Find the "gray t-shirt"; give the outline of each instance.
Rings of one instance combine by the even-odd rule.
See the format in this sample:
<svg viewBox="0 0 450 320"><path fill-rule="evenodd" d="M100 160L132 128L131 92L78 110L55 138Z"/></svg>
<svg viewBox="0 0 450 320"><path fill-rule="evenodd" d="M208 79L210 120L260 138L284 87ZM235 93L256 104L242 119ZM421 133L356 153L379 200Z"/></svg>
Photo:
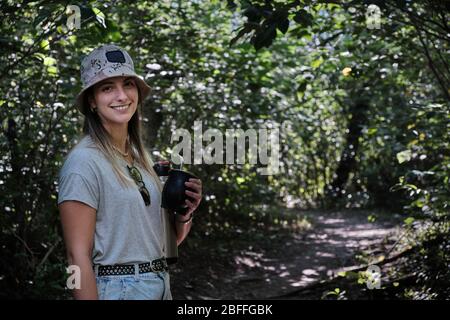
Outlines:
<svg viewBox="0 0 450 320"><path fill-rule="evenodd" d="M165 244L167 224L163 220L164 210L161 210L161 193L158 188L153 177L140 166L135 164L141 173L146 187L150 191L151 205L146 207L137 185L133 183L132 187L125 188L120 182L110 163L93 142L90 136L85 136L68 155L60 171L59 178L58 204L68 200L75 200L84 203L97 210L96 215L95 237L92 257L93 263L104 265L142 263L165 256ZM123 159L119 159L126 175L128 175L127 162Z"/></svg>

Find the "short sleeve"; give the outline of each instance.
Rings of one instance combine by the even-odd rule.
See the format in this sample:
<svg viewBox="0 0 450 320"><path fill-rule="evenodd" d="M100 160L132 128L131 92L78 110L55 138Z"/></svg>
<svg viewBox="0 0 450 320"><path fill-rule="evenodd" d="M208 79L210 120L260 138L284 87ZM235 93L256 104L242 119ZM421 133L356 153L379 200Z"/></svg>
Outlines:
<svg viewBox="0 0 450 320"><path fill-rule="evenodd" d="M99 190L98 186L95 181L90 181L82 175L77 173L70 173L65 175L60 176L59 183L58 204L68 200L75 200L84 203L97 210L99 201Z"/></svg>

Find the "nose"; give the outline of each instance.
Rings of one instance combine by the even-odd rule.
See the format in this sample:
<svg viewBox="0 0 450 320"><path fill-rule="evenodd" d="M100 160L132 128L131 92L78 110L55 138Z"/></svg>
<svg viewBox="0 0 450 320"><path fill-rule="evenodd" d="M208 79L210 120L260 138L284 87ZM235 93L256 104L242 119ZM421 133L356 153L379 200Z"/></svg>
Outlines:
<svg viewBox="0 0 450 320"><path fill-rule="evenodd" d="M117 92L116 99L118 102L123 102L128 101L128 97L125 91L122 86L118 86Z"/></svg>

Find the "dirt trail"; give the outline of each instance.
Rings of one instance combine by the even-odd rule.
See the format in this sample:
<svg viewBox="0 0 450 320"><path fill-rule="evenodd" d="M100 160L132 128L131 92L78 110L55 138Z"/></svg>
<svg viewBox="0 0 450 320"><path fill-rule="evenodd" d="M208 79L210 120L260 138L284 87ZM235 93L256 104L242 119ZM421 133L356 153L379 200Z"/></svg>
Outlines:
<svg viewBox="0 0 450 320"><path fill-rule="evenodd" d="M308 215L314 227L308 232L283 234L275 231L271 234L264 234L264 245L257 241L230 242L215 246L211 242L208 250L181 250L180 262L172 272L172 290L175 299L263 299L280 296L334 275L341 268L358 264L354 256L363 250L372 254L388 251L393 242L389 238L397 232L402 218L397 215L377 214L377 220L369 223L368 218L372 211L336 211L334 212L312 212ZM194 275L193 279L186 277Z"/></svg>

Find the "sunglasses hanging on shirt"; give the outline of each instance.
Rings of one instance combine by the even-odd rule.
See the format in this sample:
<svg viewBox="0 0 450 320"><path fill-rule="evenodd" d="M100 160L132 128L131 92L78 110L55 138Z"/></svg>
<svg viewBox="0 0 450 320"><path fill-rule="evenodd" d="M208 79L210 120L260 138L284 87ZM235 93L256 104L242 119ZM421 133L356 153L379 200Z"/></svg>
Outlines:
<svg viewBox="0 0 450 320"><path fill-rule="evenodd" d="M140 192L143 198L145 205L148 206L151 204L151 199L150 194L143 181L143 180L142 176L140 172L135 166L131 166L127 165L127 167L131 176L136 183L139 188L139 192Z"/></svg>

